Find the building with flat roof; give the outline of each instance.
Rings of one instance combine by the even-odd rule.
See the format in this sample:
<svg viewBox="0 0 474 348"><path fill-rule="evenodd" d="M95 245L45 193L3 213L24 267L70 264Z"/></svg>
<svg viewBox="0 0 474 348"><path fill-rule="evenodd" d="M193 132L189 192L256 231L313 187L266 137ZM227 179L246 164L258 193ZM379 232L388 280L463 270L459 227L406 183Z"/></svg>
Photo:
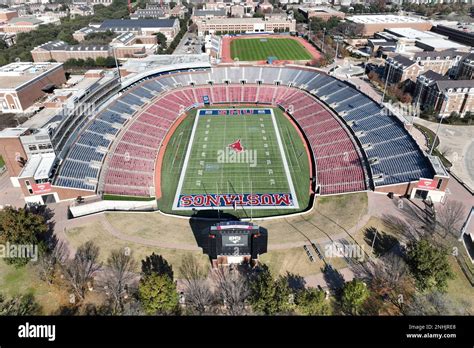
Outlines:
<svg viewBox="0 0 474 348"><path fill-rule="evenodd" d="M474 24L457 24L452 26L442 25L438 25L434 26L431 30L436 33L447 36L450 40L455 41L464 45L474 46Z"/></svg>
<svg viewBox="0 0 474 348"><path fill-rule="evenodd" d="M224 21L220 19L214 19L204 20L197 22L198 30L198 35L201 36L209 34L222 33L249 33L268 32L281 31L292 32L296 31L296 20L284 18L228 18Z"/></svg>
<svg viewBox="0 0 474 348"><path fill-rule="evenodd" d="M14 9L7 8L5 9L0 9L0 22L6 22L12 19L13 18L18 17L18 12Z"/></svg>
<svg viewBox="0 0 474 348"><path fill-rule="evenodd" d="M143 56L153 54L156 48L156 44L157 40L155 35L143 36L138 36L131 32L127 32L121 34L114 38L110 44L106 45L83 44L75 45L70 45L62 41L51 41L36 47L31 52L34 62L46 62L52 60L59 62L65 62L70 59L86 59L90 58L95 60L100 57L105 58L114 56L118 58L143 57Z"/></svg>
<svg viewBox="0 0 474 348"><path fill-rule="evenodd" d="M166 19L114 19L106 20L99 25L95 26L90 25L90 26L82 28L73 33L73 38L80 42L84 40L86 36L93 33L111 31L117 33L132 33L138 36L148 36L153 35L159 32L165 35L168 41L169 42L173 40L180 30L180 24L178 18L170 18Z"/></svg>
<svg viewBox="0 0 474 348"><path fill-rule="evenodd" d="M409 28L421 30L430 30L432 26L430 22L420 18L411 16L389 15L357 15L348 17L347 20L354 23L362 25L362 32L364 36L371 36L378 32L388 28Z"/></svg>
<svg viewBox="0 0 474 348"><path fill-rule="evenodd" d="M53 17L39 17L30 16L26 17L16 17L12 18L8 21L0 25L0 31L8 33L14 33L27 32L38 29L39 25L52 24L56 24L56 25L60 24L60 19Z"/></svg>
<svg viewBox="0 0 474 348"><path fill-rule="evenodd" d="M326 7L320 6L322 7L299 7L299 11L303 14L304 14L307 19L316 18L323 19L321 20L326 21L328 20L332 17L336 17L342 19L346 18L344 12L338 11L330 7Z"/></svg>
<svg viewBox="0 0 474 348"><path fill-rule="evenodd" d="M62 63L41 63L20 62L13 63L0 67L0 111L18 113L24 111L45 95L47 90L52 88L61 86L66 80Z"/></svg>

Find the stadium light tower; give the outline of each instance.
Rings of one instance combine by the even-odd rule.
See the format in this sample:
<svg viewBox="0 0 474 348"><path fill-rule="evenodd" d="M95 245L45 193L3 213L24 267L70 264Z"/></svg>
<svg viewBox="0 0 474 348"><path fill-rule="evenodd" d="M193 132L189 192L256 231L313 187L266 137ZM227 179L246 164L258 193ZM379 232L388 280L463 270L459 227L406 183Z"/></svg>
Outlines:
<svg viewBox="0 0 474 348"><path fill-rule="evenodd" d="M387 86L389 78L390 78L391 69L392 65L390 64L389 63L389 67L386 78L383 92L382 99L381 103L383 104L384 102L386 91Z"/></svg>
<svg viewBox="0 0 474 348"><path fill-rule="evenodd" d="M321 49L322 47L322 53L324 53L325 47L324 49L325 43L325 37L326 31L326 27L323 27L323 34L322 45Z"/></svg>
<svg viewBox="0 0 474 348"><path fill-rule="evenodd" d="M339 35L335 35L334 38L334 39L336 42L336 49L334 61L334 70L336 69L337 65L338 53L339 43L342 42L343 38L343 37Z"/></svg>

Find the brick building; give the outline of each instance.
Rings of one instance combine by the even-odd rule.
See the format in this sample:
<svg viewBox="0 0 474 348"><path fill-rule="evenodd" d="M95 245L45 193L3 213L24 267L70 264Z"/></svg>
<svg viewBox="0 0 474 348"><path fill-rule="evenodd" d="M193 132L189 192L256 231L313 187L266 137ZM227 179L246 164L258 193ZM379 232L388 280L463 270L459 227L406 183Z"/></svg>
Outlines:
<svg viewBox="0 0 474 348"><path fill-rule="evenodd" d="M318 18L324 21L328 21L331 17L336 17L340 19L344 19L346 15L342 12L329 7L300 7L299 10L307 19L316 18Z"/></svg>
<svg viewBox="0 0 474 348"><path fill-rule="evenodd" d="M474 79L474 53L472 53L468 55L464 57L464 58L460 63L459 68L457 74L457 79L471 80Z"/></svg>
<svg viewBox="0 0 474 348"><path fill-rule="evenodd" d="M32 105L46 94L46 90L60 86L66 81L63 65L59 63L42 63L20 62L18 63L13 63L0 67L0 111L4 112L17 113L22 112Z"/></svg>
<svg viewBox="0 0 474 348"><path fill-rule="evenodd" d="M414 101L424 110L431 108L441 116L444 117L450 116L453 112L463 117L467 112L474 113L474 80L453 80L432 71L428 71L417 78L414 96Z"/></svg>
<svg viewBox="0 0 474 348"><path fill-rule="evenodd" d="M217 32L226 33L231 32L238 33L245 32L249 33L281 31L292 32L296 31L296 22L294 19L270 18L227 18L226 20L218 19L212 19L199 21L197 22L198 30L198 35L202 36L208 34L214 34Z"/></svg>
<svg viewBox="0 0 474 348"><path fill-rule="evenodd" d="M395 55L397 56L387 58L384 73L384 79L388 76L390 69L389 83L399 83L408 80L415 82L417 77L421 74L430 70L442 75L456 76L460 63L467 53L454 50L446 50L442 52L418 52L409 57L404 55Z"/></svg>

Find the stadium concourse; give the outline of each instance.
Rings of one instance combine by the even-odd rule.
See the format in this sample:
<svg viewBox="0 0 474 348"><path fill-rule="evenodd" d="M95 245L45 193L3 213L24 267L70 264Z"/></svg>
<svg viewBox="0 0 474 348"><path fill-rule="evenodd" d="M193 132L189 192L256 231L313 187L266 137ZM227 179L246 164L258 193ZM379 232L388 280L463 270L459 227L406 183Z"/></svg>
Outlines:
<svg viewBox="0 0 474 348"><path fill-rule="evenodd" d="M425 155L398 119L387 113L374 101L351 86L312 68L247 66L216 66L212 68L171 70L157 74L151 73L129 83L123 83L121 92L89 122L82 128L79 135L72 141L68 142L57 174L53 180L53 187L69 188L86 196L104 194L144 197L160 197L160 188L156 181L159 169L157 158L164 138L186 111L209 104L234 105L242 104L269 105L281 108L295 120L305 136L313 155L315 178L314 192L321 195L336 194L368 190L413 196L421 178L432 179L441 173L437 160ZM438 185L437 189L427 193L442 192L445 185Z"/></svg>

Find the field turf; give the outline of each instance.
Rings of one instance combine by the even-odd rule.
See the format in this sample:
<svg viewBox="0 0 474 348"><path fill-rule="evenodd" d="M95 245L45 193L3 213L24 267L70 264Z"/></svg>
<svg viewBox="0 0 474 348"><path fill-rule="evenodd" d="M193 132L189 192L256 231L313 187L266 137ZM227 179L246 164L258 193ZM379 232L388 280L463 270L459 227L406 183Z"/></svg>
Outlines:
<svg viewBox="0 0 474 348"><path fill-rule="evenodd" d="M276 57L277 60L310 60L312 57L302 44L296 40L289 38L239 38L241 39L236 39L231 42L231 56L233 60L248 61L266 60L270 57Z"/></svg>
<svg viewBox="0 0 474 348"><path fill-rule="evenodd" d="M185 166L185 160L197 110L193 110L176 130L166 149L162 170L162 197L159 201L159 206L162 211L182 215L193 215L192 211L177 210L172 207L176 200L177 189L179 194L199 194L286 193L290 193L289 180L283 165L283 150L298 202L299 208L255 209L253 216L265 216L289 213L306 209L309 201L309 163L304 146L295 128L279 109L273 109L275 118L282 142L281 150L276 140L275 128L269 115L227 116L200 116L190 149L190 155ZM216 153L239 139L246 150L256 150L256 166L251 166L247 163L220 163ZM184 168L185 172L181 187L177 184ZM249 214L238 210L234 214L245 217Z"/></svg>

